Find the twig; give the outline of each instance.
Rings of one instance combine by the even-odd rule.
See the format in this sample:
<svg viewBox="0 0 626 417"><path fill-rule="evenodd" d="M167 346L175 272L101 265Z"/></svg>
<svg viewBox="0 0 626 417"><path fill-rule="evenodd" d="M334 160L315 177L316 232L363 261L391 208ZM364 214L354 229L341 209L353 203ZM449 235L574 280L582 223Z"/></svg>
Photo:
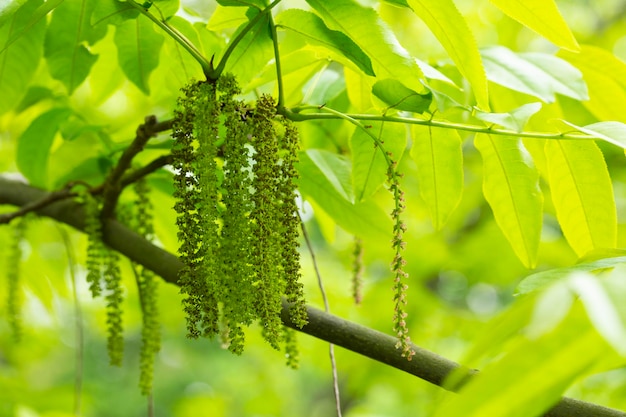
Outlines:
<svg viewBox="0 0 626 417"><path fill-rule="evenodd" d="M169 120L162 122L157 122L156 116L150 115L145 118L145 123L139 126L136 131L136 136L130 145L125 149L118 162L107 178L104 184L103 195L103 206L101 214L102 219L112 217L120 195L123 189L121 179L124 173L130 168L132 160L138 153L142 151L146 143L159 132L171 129L173 124L173 120Z"/></svg>
<svg viewBox="0 0 626 417"><path fill-rule="evenodd" d="M16 218L21 217L31 212L33 212L53 203L77 195L71 190L75 183L72 183L65 186L63 189L46 194L40 199L24 205L17 210L13 212L0 215L0 224L7 224Z"/></svg>
<svg viewBox="0 0 626 417"><path fill-rule="evenodd" d="M122 178L120 182L123 188L129 185L150 174L163 166L170 165L173 161L172 155L163 155L158 157L145 166L137 169L129 173Z"/></svg>
<svg viewBox="0 0 626 417"><path fill-rule="evenodd" d="M326 313L330 314L330 306L325 291L320 271L319 270L312 244L303 221L300 217L301 227L306 244L310 254L317 279L319 289L323 299ZM342 417L340 393L339 388L337 368L334 350L334 344L329 342L329 353L331 364L333 380L333 387L337 416Z"/></svg>

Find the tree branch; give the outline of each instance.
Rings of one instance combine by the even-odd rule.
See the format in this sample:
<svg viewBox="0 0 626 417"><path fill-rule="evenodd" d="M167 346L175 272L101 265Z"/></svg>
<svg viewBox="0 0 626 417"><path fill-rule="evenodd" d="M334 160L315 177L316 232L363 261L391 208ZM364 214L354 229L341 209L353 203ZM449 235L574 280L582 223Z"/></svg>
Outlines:
<svg viewBox="0 0 626 417"><path fill-rule="evenodd" d="M477 372L463 367L457 363L413 344L415 355L412 361L407 361L395 347L397 340L391 336L324 312L313 307L308 307L309 323L302 328L298 328L290 319L289 305L284 302L281 317L285 325L320 339L337 345L418 377L433 384L446 388L444 381L453 372L464 372L467 381ZM103 234L105 242L110 247L161 276L167 282L177 285L178 272L182 268L182 264L176 256L152 244L113 219L105 219L103 225ZM560 402L544 415L546 417L626 417L625 412L570 398L562 398ZM21 182L0 177L0 204L8 204L22 207L47 198L51 194ZM37 212L42 215L70 225L79 230L84 230L84 215L82 207L73 201L65 200L41 207ZM460 384L456 384L455 389L460 388Z"/></svg>

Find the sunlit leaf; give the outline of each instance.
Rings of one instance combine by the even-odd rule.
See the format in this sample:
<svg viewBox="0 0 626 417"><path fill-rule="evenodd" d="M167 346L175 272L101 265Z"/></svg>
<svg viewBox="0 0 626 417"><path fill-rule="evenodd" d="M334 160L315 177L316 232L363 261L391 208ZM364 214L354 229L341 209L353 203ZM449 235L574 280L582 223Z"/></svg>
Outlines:
<svg viewBox="0 0 626 417"><path fill-rule="evenodd" d="M164 41L163 36L159 33L155 32L152 22L143 16L139 16L137 19L125 21L116 28L115 37L115 42L118 52L118 61L123 71L131 82L146 94L150 93L148 81L151 73L157 67L159 60L159 53Z"/></svg>
<svg viewBox="0 0 626 417"><path fill-rule="evenodd" d="M561 48L577 52L580 48L576 40L565 21L561 15L554 0L491 0L492 3L506 14L539 34L552 42Z"/></svg>
<svg viewBox="0 0 626 417"><path fill-rule="evenodd" d="M343 33L348 36L370 57L375 74L379 79L392 78L400 80L408 87L419 92L424 92L424 88L420 81L423 75L417 63L410 57L408 53L398 42L393 34L373 9L363 7L353 0L337 0L330 2L326 2L319 0L307 0L308 4L320 14L329 28Z"/></svg>
<svg viewBox="0 0 626 417"><path fill-rule="evenodd" d="M571 276L569 282L570 286L583 303L590 320L601 335L622 355L626 355L626 309L621 307L623 299L617 295L624 295L626 291L623 281L625 269L618 265L617 269L608 274L608 277L598 277L588 273L576 273ZM612 292L616 297L611 297Z"/></svg>
<svg viewBox="0 0 626 417"><path fill-rule="evenodd" d="M580 53L573 53L561 50L558 55L579 69L583 74L589 89L589 100L583 102L584 106L589 109L599 120L613 120L626 122L626 114L623 110L626 106L626 64L610 52L594 46L583 45Z"/></svg>
<svg viewBox="0 0 626 417"><path fill-rule="evenodd" d="M616 244L617 224L615 203L611 181L602 153L593 141L573 140L553 140L546 142L545 150L547 159L549 180L553 202L559 223L568 242L579 257L596 248L613 248Z"/></svg>
<svg viewBox="0 0 626 417"><path fill-rule="evenodd" d="M494 113L484 112L479 110L475 112L475 117L481 120L495 124L518 132L522 132L529 119L541 109L541 103L530 103L521 106L507 113Z"/></svg>
<svg viewBox="0 0 626 417"><path fill-rule="evenodd" d="M298 168L301 177L298 181L299 189L305 197L313 199L338 225L348 232L361 237L374 240L390 240L392 223L386 213L372 201L368 201L353 204L346 198L345 191L351 187L349 167L349 162L337 155L323 151L315 150L310 150L300 154L300 162ZM319 168L318 162L323 160L326 165L323 170ZM336 173L332 175L328 174L329 169L333 169ZM329 181L329 177L333 179L334 184Z"/></svg>
<svg viewBox="0 0 626 417"><path fill-rule="evenodd" d="M421 94L404 86L400 81L392 79L384 79L376 82L372 88L372 93L377 97L387 104L390 108L417 113L422 113L427 110L432 100L432 96L430 92L426 94Z"/></svg>
<svg viewBox="0 0 626 417"><path fill-rule="evenodd" d="M42 43L45 31L45 21L29 26L33 13L40 2L29 1L9 17L9 23L0 27L0 66L0 115L13 108L20 102L36 70L43 53ZM16 38L16 33L25 28L29 28Z"/></svg>
<svg viewBox="0 0 626 417"><path fill-rule="evenodd" d="M18 139L16 159L17 165L23 175L29 180L31 184L42 187L46 187L48 180L47 174L48 160L51 147L55 137L59 129L60 124L66 121L72 112L69 108L57 108L48 111L36 118Z"/></svg>
<svg viewBox="0 0 626 417"><path fill-rule="evenodd" d="M129 19L136 19L140 13L136 8L127 2L115 1L98 1L91 15L91 22L92 26L105 25L109 24L114 25L118 25Z"/></svg>
<svg viewBox="0 0 626 417"><path fill-rule="evenodd" d="M484 134L477 134L475 141L475 145L482 155L483 161L483 192L493 211L496 222L510 243L518 257L526 267L531 268L535 266L542 225L543 197L538 183L539 175L528 152L519 139L508 137L496 137Z"/></svg>
<svg viewBox="0 0 626 417"><path fill-rule="evenodd" d="M247 32L228 59L225 70L237 76L240 83L243 86L250 82L252 78L260 72L272 58L273 54L273 44L270 36L269 27L269 17L265 14L252 29ZM248 22L241 24L234 36L244 29ZM251 11L249 16L251 19L255 11Z"/></svg>
<svg viewBox="0 0 626 417"><path fill-rule="evenodd" d="M491 81L516 91L531 95L538 98L547 103L555 102L557 93L569 97L579 100L586 100L588 97L586 85L580 71L566 61L552 55L541 53L515 53L502 46L483 48L481 52L487 77Z"/></svg>
<svg viewBox="0 0 626 417"><path fill-rule="evenodd" d="M223 6L247 7L255 7L261 9L266 7L265 1L261 0L217 0L217 3Z"/></svg>
<svg viewBox="0 0 626 417"><path fill-rule="evenodd" d="M408 3L418 16L423 20L445 49L460 71L470 84L478 105L482 110L489 110L489 102L487 80L476 42L466 21L456 7L452 0L408 0Z"/></svg>
<svg viewBox="0 0 626 417"><path fill-rule="evenodd" d="M572 127L595 138L601 139L607 142L626 149L626 124L619 122L612 121L606 122L600 122L585 126L578 126L562 119L563 122Z"/></svg>
<svg viewBox="0 0 626 417"><path fill-rule="evenodd" d="M420 195L428 206L433 224L436 230L440 230L443 226L460 201L463 190L463 159L461 145L461 139L457 131L446 129L439 129L428 126L415 126L411 129L413 142L411 151L411 155L417 166Z"/></svg>
<svg viewBox="0 0 626 417"><path fill-rule="evenodd" d="M560 399L564 392L575 380L589 371L595 363L612 351L598 335L585 317L577 311L573 311L556 329L536 339L521 338L504 353L502 357L486 366L479 375L462 388L459 395L449 394L449 401L443 402L434 415L438 417L458 416L471 417L522 417L542 415Z"/></svg>
<svg viewBox="0 0 626 417"><path fill-rule="evenodd" d="M528 276L520 282L516 289L516 294L526 294L543 288L549 285L564 279L577 272L591 272L602 271L613 268L618 265L626 263L626 256L615 257L597 260L597 261L581 263L570 267L556 268L536 273Z"/></svg>
<svg viewBox="0 0 626 417"><path fill-rule="evenodd" d="M381 149L375 143L373 139L362 129L357 127L350 140L350 144L352 155L352 181L356 203L368 198L384 184L387 178L388 166ZM391 153L394 160L399 161L407 144L406 131L404 126L392 123L373 122L365 129L384 143L385 151Z"/></svg>
<svg viewBox="0 0 626 417"><path fill-rule="evenodd" d="M50 73L54 78L60 80L65 86L70 94L85 80L98 56L91 53L86 45L92 45L106 34L106 26L100 25L92 26L89 17L95 6L95 2L87 0L79 1L65 1L55 9L47 29L44 51Z"/></svg>
<svg viewBox="0 0 626 417"><path fill-rule="evenodd" d="M325 47L336 51L347 58L366 74L371 76L375 76L370 58L347 36L341 32L329 29L319 17L313 13L297 9L289 9L279 14L276 18L276 22L277 26L298 34L305 38L307 42L317 45L321 45Z"/></svg>
<svg viewBox="0 0 626 417"><path fill-rule="evenodd" d="M0 13L0 29L4 26L8 26L5 30L8 35L0 44L0 54L8 48L15 42L30 31L40 22L52 11L61 4L65 0L49 0L45 2L42 0L29 0L20 5L19 2L8 2L11 4ZM4 33L2 29L0 33Z"/></svg>

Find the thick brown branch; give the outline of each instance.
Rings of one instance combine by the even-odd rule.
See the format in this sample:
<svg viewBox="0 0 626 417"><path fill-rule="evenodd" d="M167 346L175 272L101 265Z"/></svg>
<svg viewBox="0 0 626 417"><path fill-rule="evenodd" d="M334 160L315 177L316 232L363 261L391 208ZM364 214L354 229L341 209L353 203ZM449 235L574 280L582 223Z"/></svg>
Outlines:
<svg viewBox="0 0 626 417"><path fill-rule="evenodd" d="M465 372L468 380L475 371L464 369L457 363L414 345L415 356L412 361L407 361L395 347L396 341L394 337L343 319L308 306L309 323L300 329L290 321L289 305L284 304L281 316L285 325L325 341L332 343L416 376L435 385L445 387L444 382L453 371ZM165 281L176 285L178 272L183 265L176 256L152 244L113 219L105 219L104 224L104 238L107 245L161 276ZM558 404L545 414L545 417L626 417L626 413L586 402L563 397ZM0 177L0 204L8 204L22 207L44 199L49 195L44 191L22 183ZM82 208L73 201L65 200L41 207L37 213L70 225L81 231L84 227L84 217Z"/></svg>

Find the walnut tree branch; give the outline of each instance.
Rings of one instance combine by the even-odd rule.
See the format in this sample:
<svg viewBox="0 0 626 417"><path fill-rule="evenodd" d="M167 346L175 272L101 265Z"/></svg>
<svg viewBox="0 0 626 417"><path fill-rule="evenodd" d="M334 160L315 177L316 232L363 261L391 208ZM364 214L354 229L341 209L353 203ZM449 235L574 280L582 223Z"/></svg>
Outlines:
<svg viewBox="0 0 626 417"><path fill-rule="evenodd" d="M397 341L394 337L324 312L313 307L307 307L309 323L300 329L290 319L289 304L283 303L281 317L285 325L317 338L342 347L416 376L431 383L445 388L444 381L453 372L464 372L467 381L477 372L463 367L455 362L415 345L411 346L415 353L412 361L407 361L395 347ZM184 266L176 256L154 245L113 219L108 218L103 221L103 236L106 244L117 251L161 276L165 281L176 285L179 270ZM626 413L595 404L564 397L561 401L545 414L544 417L626 417ZM0 204L8 204L22 207L46 198L47 192L17 181L0 177ZM37 212L42 215L70 225L79 230L84 230L85 221L82 207L72 200L63 200L40 208ZM459 383L454 388L461 388Z"/></svg>
<svg viewBox="0 0 626 417"><path fill-rule="evenodd" d="M109 174L104 184L103 195L104 200L101 215L102 219L112 217L120 195L123 189L121 180L123 175L130 167L133 159L138 153L142 151L146 143L159 132L171 129L173 124L173 120L158 122L155 115L145 117L145 123L139 126L136 131L136 136L130 145L125 149L113 170Z"/></svg>

